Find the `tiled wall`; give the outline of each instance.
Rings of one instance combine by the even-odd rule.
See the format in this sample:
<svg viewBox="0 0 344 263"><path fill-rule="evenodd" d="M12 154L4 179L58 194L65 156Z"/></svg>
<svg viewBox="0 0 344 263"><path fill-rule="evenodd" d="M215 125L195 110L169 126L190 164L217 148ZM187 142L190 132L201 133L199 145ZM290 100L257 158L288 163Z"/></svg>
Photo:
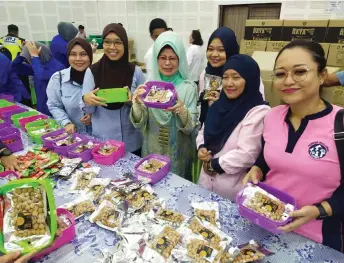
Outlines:
<svg viewBox="0 0 344 263"><path fill-rule="evenodd" d="M8 23L19 25L21 37L31 40L50 40L57 32L57 25L59 21L74 21L76 26L83 24L88 34L100 33L105 25L111 22L121 22L127 30L130 37L135 38L135 48L138 60L142 61L146 51L152 43L148 30L149 23L153 18L158 17L165 19L169 26L182 35L186 47L188 43L188 37L192 29L200 29L206 44L209 35L218 26L218 12L220 4L240 4L270 2L282 2L277 0L264 1L260 0L224 1L202 0L168 1L150 1L144 0L138 1L124 0L110 1L94 0L86 1L68 0L52 1L48 0L34 1L0 1L0 35L6 34ZM344 18L344 1L325 1L307 0L303 1L297 0L293 1L284 0L282 4L281 18L292 19L313 19Z"/></svg>

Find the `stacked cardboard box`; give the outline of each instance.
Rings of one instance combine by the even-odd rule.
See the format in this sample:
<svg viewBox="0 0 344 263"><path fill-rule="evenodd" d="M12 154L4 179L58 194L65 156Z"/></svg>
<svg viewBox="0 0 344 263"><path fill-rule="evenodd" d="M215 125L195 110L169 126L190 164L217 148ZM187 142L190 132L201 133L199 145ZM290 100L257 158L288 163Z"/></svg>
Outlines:
<svg viewBox="0 0 344 263"><path fill-rule="evenodd" d="M327 28L329 21L327 20L284 20L282 32L281 41L292 41L298 39L310 40L318 42L325 42L326 32L327 32Z"/></svg>
<svg viewBox="0 0 344 263"><path fill-rule="evenodd" d="M130 38L128 38L128 44L129 48L128 46L129 52L129 62L135 62L136 60L136 56L134 50L134 39Z"/></svg>
<svg viewBox="0 0 344 263"><path fill-rule="evenodd" d="M331 43L329 49L328 58L328 62L327 60L328 65L336 67L344 67L344 20L330 20L328 29L326 37L326 41L327 43Z"/></svg>

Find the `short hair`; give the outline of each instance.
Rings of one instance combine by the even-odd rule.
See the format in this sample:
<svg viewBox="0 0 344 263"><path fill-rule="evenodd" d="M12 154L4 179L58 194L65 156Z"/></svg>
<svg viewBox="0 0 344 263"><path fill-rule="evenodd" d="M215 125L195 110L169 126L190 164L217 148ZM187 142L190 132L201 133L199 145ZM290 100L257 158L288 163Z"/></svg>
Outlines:
<svg viewBox="0 0 344 263"><path fill-rule="evenodd" d="M202 46L203 44L203 42L200 31L198 30L194 30L192 31L192 35L193 43L191 44Z"/></svg>
<svg viewBox="0 0 344 263"><path fill-rule="evenodd" d="M84 26L83 25L79 25L78 27L79 31L80 29L84 29Z"/></svg>
<svg viewBox="0 0 344 263"><path fill-rule="evenodd" d="M163 28L167 30L167 25L165 21L163 19L159 18L156 18L154 19L150 22L149 29L150 34L152 35L154 30L159 28Z"/></svg>
<svg viewBox="0 0 344 263"><path fill-rule="evenodd" d="M8 27L8 32L18 32L19 30L18 26L14 25L15 24L12 24L8 25L7 29Z"/></svg>

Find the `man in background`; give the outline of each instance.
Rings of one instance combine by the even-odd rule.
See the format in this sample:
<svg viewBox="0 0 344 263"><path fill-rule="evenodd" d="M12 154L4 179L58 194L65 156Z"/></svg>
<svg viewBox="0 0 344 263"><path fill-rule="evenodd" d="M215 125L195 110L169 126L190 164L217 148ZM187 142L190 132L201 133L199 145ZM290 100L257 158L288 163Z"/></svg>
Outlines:
<svg viewBox="0 0 344 263"><path fill-rule="evenodd" d="M84 26L83 25L79 25L78 27L79 31L77 35L75 36L77 37L85 39L87 39L86 33L84 29Z"/></svg>
<svg viewBox="0 0 344 263"><path fill-rule="evenodd" d="M10 52L12 56L11 60L14 60L17 55L21 52L22 48L22 47L25 43L25 39L19 37L19 29L16 25L12 24L10 25L8 25L8 34L0 39L0 44L1 44L10 51Z"/></svg>

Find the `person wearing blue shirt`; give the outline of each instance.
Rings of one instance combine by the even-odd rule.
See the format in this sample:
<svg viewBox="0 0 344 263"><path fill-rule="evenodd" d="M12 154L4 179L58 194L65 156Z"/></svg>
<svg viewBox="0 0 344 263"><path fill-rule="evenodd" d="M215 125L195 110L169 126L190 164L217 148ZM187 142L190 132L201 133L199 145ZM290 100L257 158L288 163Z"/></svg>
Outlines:
<svg viewBox="0 0 344 263"><path fill-rule="evenodd" d="M69 42L70 41L77 36L78 32L78 30L72 23L66 22L60 22L58 25L58 35L54 36L51 42L51 43L50 47L52 52L52 56L56 59L68 69L69 65L67 54L67 46Z"/></svg>
<svg viewBox="0 0 344 263"><path fill-rule="evenodd" d="M18 75L34 75L34 84L37 100L37 110L44 114L51 116L51 115L46 104L47 102L46 88L51 77L54 73L60 70L64 69L64 66L58 61L51 56L51 52L48 46L45 45L38 42L28 42L23 48L22 52L13 62L13 67L16 68Z"/></svg>
<svg viewBox="0 0 344 263"><path fill-rule="evenodd" d="M91 134L91 114L83 111L80 104L82 93L82 88L85 74L92 74L90 69L87 67L92 63L93 55L91 46L85 39L79 38L75 38L68 43L67 54L70 66L71 67L55 73L51 78L48 84L47 91L48 100L47 103L49 109L57 123L63 127L70 134L74 132L85 133Z"/></svg>
<svg viewBox="0 0 344 263"><path fill-rule="evenodd" d="M344 71L342 71L335 73L331 74L330 73L324 81L324 87L329 87L336 86L340 85L344 87Z"/></svg>

